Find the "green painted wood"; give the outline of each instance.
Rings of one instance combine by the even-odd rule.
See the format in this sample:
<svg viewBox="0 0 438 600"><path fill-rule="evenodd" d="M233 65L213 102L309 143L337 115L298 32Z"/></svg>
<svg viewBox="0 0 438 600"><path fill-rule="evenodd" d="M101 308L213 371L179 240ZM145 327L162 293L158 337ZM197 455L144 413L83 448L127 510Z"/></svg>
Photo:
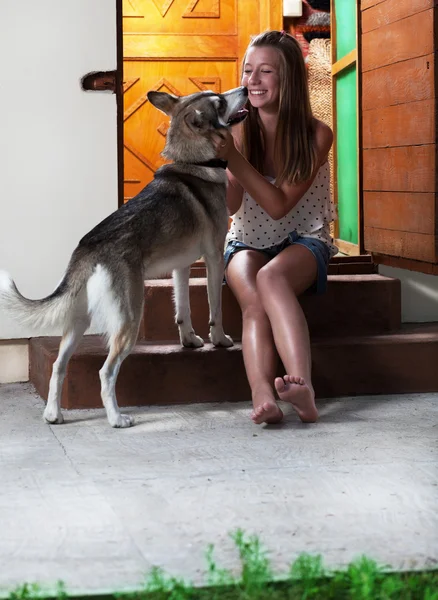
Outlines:
<svg viewBox="0 0 438 600"><path fill-rule="evenodd" d="M336 60L339 60L351 51L356 48L356 35L357 25L356 4L356 0L334 0L335 13L336 19Z"/></svg>
<svg viewBox="0 0 438 600"><path fill-rule="evenodd" d="M336 91L337 146L337 180L339 227L339 238L354 244L358 244L358 162L357 151L358 147L357 132L357 93L356 66L353 65L344 71L339 73L335 79Z"/></svg>

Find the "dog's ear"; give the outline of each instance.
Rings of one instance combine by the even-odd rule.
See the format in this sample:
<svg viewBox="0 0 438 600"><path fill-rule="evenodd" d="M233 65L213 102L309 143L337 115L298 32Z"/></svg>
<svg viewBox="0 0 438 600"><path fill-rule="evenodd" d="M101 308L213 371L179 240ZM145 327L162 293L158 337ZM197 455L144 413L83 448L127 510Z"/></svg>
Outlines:
<svg viewBox="0 0 438 600"><path fill-rule="evenodd" d="M172 115L179 100L177 96L163 92L154 91L150 91L146 94L148 99L155 107L169 116L173 116Z"/></svg>
<svg viewBox="0 0 438 600"><path fill-rule="evenodd" d="M184 116L184 119L187 125L192 129L198 131L204 128L204 124L203 113L198 110L193 110Z"/></svg>

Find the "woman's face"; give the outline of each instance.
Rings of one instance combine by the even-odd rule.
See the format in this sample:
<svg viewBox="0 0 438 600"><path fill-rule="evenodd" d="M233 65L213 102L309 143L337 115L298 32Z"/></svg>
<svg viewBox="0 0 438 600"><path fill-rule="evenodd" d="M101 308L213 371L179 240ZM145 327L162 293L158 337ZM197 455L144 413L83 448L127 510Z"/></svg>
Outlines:
<svg viewBox="0 0 438 600"><path fill-rule="evenodd" d="M250 47L246 55L243 71L242 84L247 87L249 101L253 107L269 112L278 112L280 85L280 53L274 48L269 46L261 47Z"/></svg>

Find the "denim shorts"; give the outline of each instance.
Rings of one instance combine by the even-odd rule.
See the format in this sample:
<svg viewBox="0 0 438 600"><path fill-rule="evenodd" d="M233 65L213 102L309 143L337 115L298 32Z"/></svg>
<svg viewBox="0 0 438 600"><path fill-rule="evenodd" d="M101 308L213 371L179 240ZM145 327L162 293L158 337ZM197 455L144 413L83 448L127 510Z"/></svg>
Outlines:
<svg viewBox="0 0 438 600"><path fill-rule="evenodd" d="M229 241L225 249L224 258L225 270L234 254L242 250L254 250L262 253L270 260L279 254L284 249L294 244L298 244L307 247L315 257L317 264L317 277L315 283L311 285L307 291L309 293L323 294L326 291L328 266L330 259L330 250L326 243L318 239L299 236L296 231L289 233L287 238L278 244L267 248L255 248L237 240L233 240Z"/></svg>

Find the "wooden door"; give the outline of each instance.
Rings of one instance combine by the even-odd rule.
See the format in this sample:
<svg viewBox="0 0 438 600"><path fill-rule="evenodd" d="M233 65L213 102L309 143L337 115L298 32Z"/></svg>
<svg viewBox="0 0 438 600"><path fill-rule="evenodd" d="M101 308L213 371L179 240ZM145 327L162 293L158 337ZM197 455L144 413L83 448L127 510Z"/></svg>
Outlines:
<svg viewBox="0 0 438 600"><path fill-rule="evenodd" d="M282 28L282 0L137 0L123 0L124 135L124 193L125 201L137 194L152 178L154 172L165 160L159 155L163 149L169 119L147 101L146 93L150 90L168 91L177 95L183 95L206 89L225 91L239 85L241 60L252 35L264 30Z"/></svg>
<svg viewBox="0 0 438 600"><path fill-rule="evenodd" d="M376 262L425 272L438 274L437 234L438 230L437 187L437 124L436 120L437 44L436 40L437 10L435 0L361 0L362 94L364 248L372 252Z"/></svg>
<svg viewBox="0 0 438 600"><path fill-rule="evenodd" d="M334 232L335 242L341 252L350 255L358 255L361 250L361 241L359 217L360 211L360 161L358 133L358 104L357 27L358 23L356 2L352 0L331 0L331 25L333 128L334 135L333 154L333 184L334 198L338 214Z"/></svg>

